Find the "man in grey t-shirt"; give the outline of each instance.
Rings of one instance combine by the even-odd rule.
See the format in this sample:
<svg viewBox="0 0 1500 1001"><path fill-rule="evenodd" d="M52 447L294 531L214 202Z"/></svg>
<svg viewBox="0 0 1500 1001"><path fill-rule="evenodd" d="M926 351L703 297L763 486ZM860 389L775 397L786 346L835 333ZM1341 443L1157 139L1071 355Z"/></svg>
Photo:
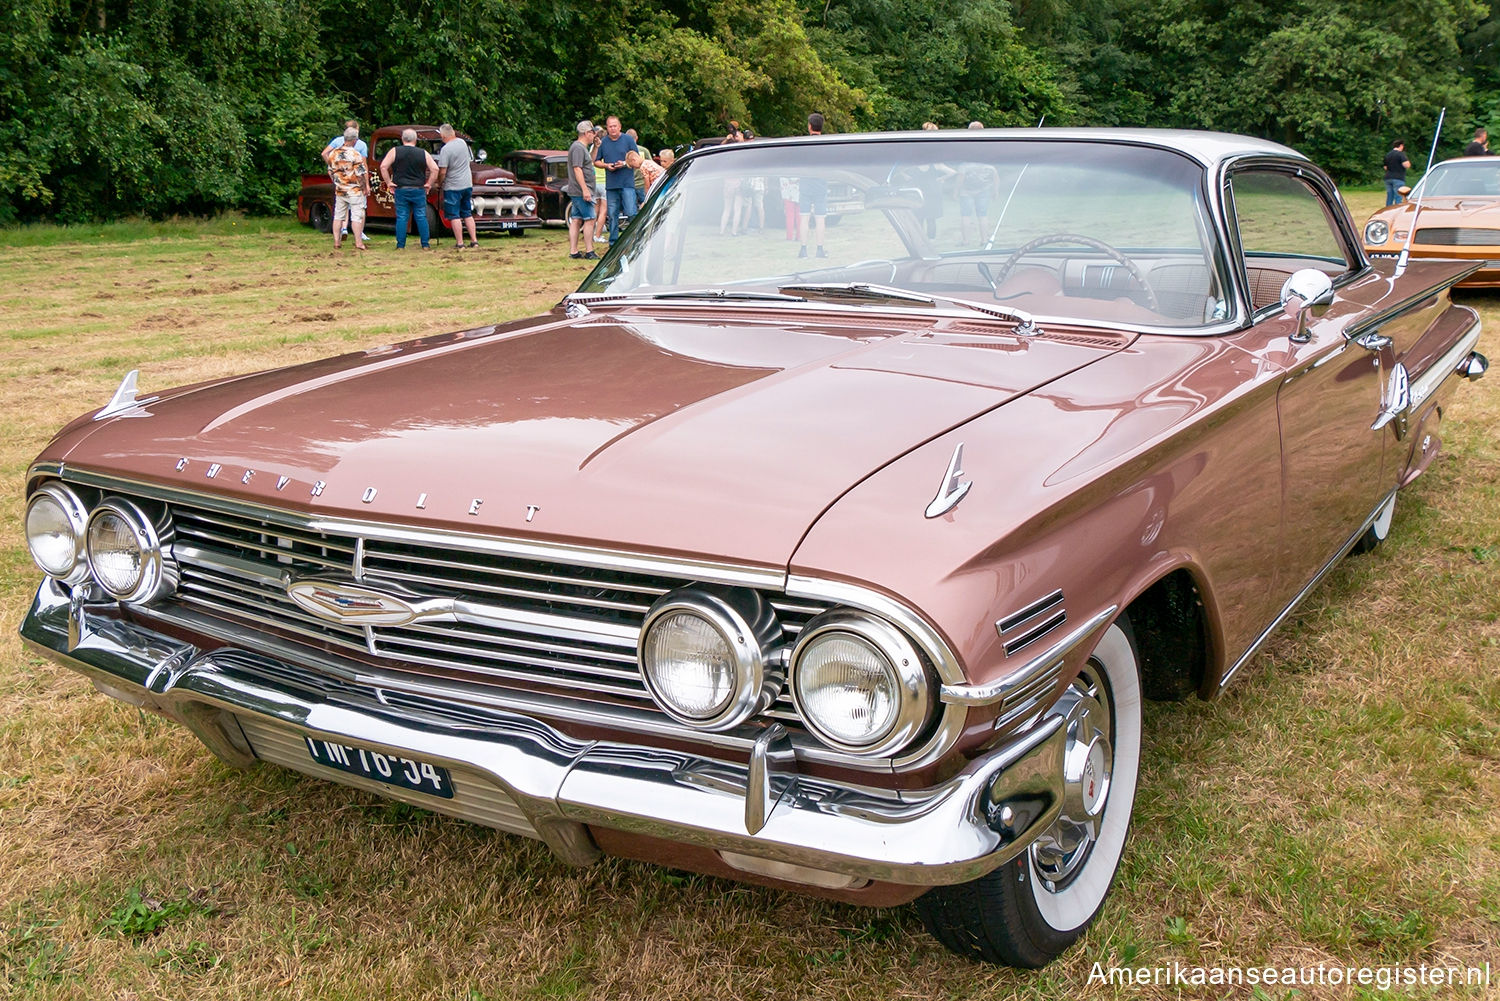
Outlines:
<svg viewBox="0 0 1500 1001"><path fill-rule="evenodd" d="M443 212L451 224L455 237L457 250L463 250L465 246L463 232L466 221L469 241L468 247L478 248L477 236L473 214L471 156L467 141L457 136L451 124L444 123L438 130L444 143L437 158L443 195Z"/></svg>
<svg viewBox="0 0 1500 1001"><path fill-rule="evenodd" d="M594 131L592 121L584 120L577 124L577 137L568 151L568 171L563 190L570 198L570 209L568 219L570 258L593 260L598 257L592 249L596 215L594 182L596 175L592 157L589 152L588 142ZM580 229L582 233L582 250L579 244Z"/></svg>

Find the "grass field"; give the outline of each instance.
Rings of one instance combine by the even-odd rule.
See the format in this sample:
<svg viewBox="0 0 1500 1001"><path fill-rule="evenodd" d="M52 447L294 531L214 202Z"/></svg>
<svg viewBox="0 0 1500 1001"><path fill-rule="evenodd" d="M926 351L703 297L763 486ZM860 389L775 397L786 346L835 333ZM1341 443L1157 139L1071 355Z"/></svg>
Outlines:
<svg viewBox="0 0 1500 1001"><path fill-rule="evenodd" d="M1335 571L1218 702L1150 706L1135 829L1114 894L1083 943L1041 974L989 969L957 961L928 939L910 909L865 910L612 860L581 871L557 862L539 845L266 767L238 772L216 761L188 732L99 696L82 678L23 652L15 631L38 580L21 540L22 473L57 426L106 400L127 368L140 367L143 391L539 312L583 277L559 232L485 241L480 252L397 255L387 234L361 257L289 222L227 221L0 232L0 468L11 487L0 498L0 998L422 998L1086 998L1252 997L1249 988L1128 987L1090 982L1095 965L1492 965L1500 992L1500 455L1500 374L1465 388L1444 422L1444 456L1401 498L1389 543ZM1483 988L1410 988L1383 995L1320 987L1264 988L1257 997L1481 997ZM1480 349L1500 357L1500 299L1468 296L1488 324ZM1382 199L1365 191L1349 197L1360 223Z"/></svg>

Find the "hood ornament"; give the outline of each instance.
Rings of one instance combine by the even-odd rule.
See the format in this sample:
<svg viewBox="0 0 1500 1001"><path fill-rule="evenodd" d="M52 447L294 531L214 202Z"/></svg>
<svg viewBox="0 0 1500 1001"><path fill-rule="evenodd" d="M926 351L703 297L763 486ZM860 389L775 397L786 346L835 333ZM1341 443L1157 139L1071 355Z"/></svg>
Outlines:
<svg viewBox="0 0 1500 1001"><path fill-rule="evenodd" d="M936 495L926 508L924 513L926 518L930 519L939 517L949 512L961 502L972 486L972 482L960 480L964 473L962 467L962 456L964 444L960 442L956 446Z"/></svg>
<svg viewBox="0 0 1500 1001"><path fill-rule="evenodd" d="M102 420L117 416L151 416L140 407L158 400L155 396L142 400L137 400L138 370L131 370L126 375L108 403L94 415L93 420Z"/></svg>

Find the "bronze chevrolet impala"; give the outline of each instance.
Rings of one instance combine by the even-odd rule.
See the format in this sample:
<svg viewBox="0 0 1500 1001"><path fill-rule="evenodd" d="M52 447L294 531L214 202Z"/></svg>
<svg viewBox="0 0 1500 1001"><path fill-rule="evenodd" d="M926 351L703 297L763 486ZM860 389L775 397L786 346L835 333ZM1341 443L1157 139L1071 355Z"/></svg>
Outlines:
<svg viewBox="0 0 1500 1001"><path fill-rule="evenodd" d="M951 950L981 959L1040 967L1072 943L1100 910L1124 851L1139 772L1143 699L1214 698L1334 563L1386 537L1398 495L1438 454L1443 415L1459 382L1483 374L1477 314L1448 295L1476 264L1370 262L1329 178L1293 150L1236 136L1145 131L995 131L818 137L711 148L682 159L581 289L540 317L179 389L137 388L133 372L108 404L65 427L29 468L26 525L32 556L45 575L21 632L31 647L88 676L104 694L182 722L229 763L270 762L542 841L571 863L623 855L875 906L916 901L927 927ZM724 191L755 177L798 193L808 242L720 236ZM818 225L829 188L849 193L836 226Z"/></svg>

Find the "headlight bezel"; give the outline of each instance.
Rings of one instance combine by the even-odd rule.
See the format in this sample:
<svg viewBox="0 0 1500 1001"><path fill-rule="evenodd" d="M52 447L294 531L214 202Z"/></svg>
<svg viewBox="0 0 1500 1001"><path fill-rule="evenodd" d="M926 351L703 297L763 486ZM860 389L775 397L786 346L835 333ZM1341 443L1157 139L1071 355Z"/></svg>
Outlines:
<svg viewBox="0 0 1500 1001"><path fill-rule="evenodd" d="M792 700L805 725L823 743L836 751L864 757L875 757L893 753L909 745L929 724L936 701L936 690L926 661L913 641L894 625L871 614L847 608L837 608L813 617L802 630L792 651L789 678ZM851 635L873 648L883 657L897 696L897 708L888 724L862 742L851 742L832 733L809 711L801 674L804 659L817 643L841 633Z"/></svg>
<svg viewBox="0 0 1500 1001"><path fill-rule="evenodd" d="M177 575L175 562L168 551L172 533L170 522L163 517L161 525L133 500L119 496L110 496L101 501L89 514L85 542L89 571L94 582L115 600L131 603L144 603L175 587ZM132 588L114 588L103 579L96 565L94 528L106 516L118 517L128 528L140 553L140 573Z"/></svg>
<svg viewBox="0 0 1500 1001"><path fill-rule="evenodd" d="M638 671L656 706L676 721L697 729L713 732L730 730L772 705L785 685L785 646L782 629L772 609L758 592L704 587L690 587L669 592L654 602L641 625L637 643ZM650 633L666 616L682 612L699 618L720 635L732 657L734 680L731 695L724 707L708 716L696 716L681 710L662 689L647 658Z"/></svg>
<svg viewBox="0 0 1500 1001"><path fill-rule="evenodd" d="M535 195L529 194L522 198L522 207L524 214L531 215L535 215L537 211L538 202Z"/></svg>
<svg viewBox="0 0 1500 1001"><path fill-rule="evenodd" d="M23 530L26 535L28 552L34 563L43 573L68 585L79 584L91 575L86 555L86 537L89 508L72 489L59 481L53 481L42 485L28 498L23 519ZM60 508L73 536L73 552L71 564L65 572L49 568L39 559L33 546L29 526L33 507L44 499L53 502Z"/></svg>
<svg viewBox="0 0 1500 1001"><path fill-rule="evenodd" d="M1391 232L1389 223L1383 219L1376 218L1368 221L1363 231L1364 240L1368 245L1383 245L1389 241Z"/></svg>

